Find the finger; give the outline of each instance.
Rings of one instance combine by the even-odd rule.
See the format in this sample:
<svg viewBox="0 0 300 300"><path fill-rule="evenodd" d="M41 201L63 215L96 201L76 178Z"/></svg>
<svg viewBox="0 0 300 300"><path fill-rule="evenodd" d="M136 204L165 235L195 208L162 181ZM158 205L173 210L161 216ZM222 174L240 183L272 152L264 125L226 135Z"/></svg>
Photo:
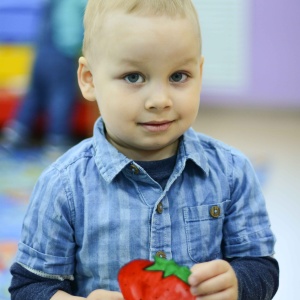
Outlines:
<svg viewBox="0 0 300 300"><path fill-rule="evenodd" d="M221 292L209 295L203 295L198 298L198 297L195 299L208 300L221 300L219 299L226 300L237 300L238 298L236 294L233 291L229 290L223 290L225 291L221 291Z"/></svg>
<svg viewBox="0 0 300 300"><path fill-rule="evenodd" d="M105 290L99 290L101 289L93 291L93 292L89 295L87 299L92 300L124 300L123 296L122 294L118 292L114 292Z"/></svg>
<svg viewBox="0 0 300 300"><path fill-rule="evenodd" d="M118 292L110 292L112 293L111 296L112 298L109 300L124 300L124 298L122 294Z"/></svg>
<svg viewBox="0 0 300 300"><path fill-rule="evenodd" d="M209 279L219 275L226 272L231 268L229 264L226 261L222 260L215 260L213 261L207 262L194 265L191 269L192 274L190 276L188 280L190 285L193 286L199 285L201 283Z"/></svg>
<svg viewBox="0 0 300 300"><path fill-rule="evenodd" d="M220 275L207 280L203 282L196 286L191 287L191 293L194 295L208 295L220 292L233 286L234 286L234 282L231 278L227 273L224 273Z"/></svg>

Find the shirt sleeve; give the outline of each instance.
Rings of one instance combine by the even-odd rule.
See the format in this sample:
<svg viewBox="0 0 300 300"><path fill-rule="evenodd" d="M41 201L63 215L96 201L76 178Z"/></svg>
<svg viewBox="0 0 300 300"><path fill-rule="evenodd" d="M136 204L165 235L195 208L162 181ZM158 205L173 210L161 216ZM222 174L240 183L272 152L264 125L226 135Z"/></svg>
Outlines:
<svg viewBox="0 0 300 300"><path fill-rule="evenodd" d="M60 290L65 292L71 294L71 282L68 280L56 280L42 277L35 274L27 270L18 263L14 263L11 268L12 279L11 284L9 291L11 295L11 300L49 300L56 292Z"/></svg>
<svg viewBox="0 0 300 300"><path fill-rule="evenodd" d="M239 300L245 299L252 300L271 300L277 292L279 284L279 269L277 261L274 258L268 257L250 258L248 257L244 258L235 258L228 260L235 271L238 281ZM13 276L9 290L12 300L22 299L27 300L48 300L59 290L61 290L71 294L71 282L67 280L60 281L42 277L32 273L27 270L20 265L16 263L11 267L11 273Z"/></svg>
<svg viewBox="0 0 300 300"><path fill-rule="evenodd" d="M229 206L227 207L223 230L224 252L224 257L243 257L248 256L259 257L272 256L274 253L275 238L271 230L264 197L256 174L249 160L242 154L234 150L232 151L231 174L229 177L231 193Z"/></svg>
<svg viewBox="0 0 300 300"><path fill-rule="evenodd" d="M65 276L74 274L75 246L73 220L74 208L72 207L71 192L67 187L68 185L67 174L64 173L54 168L50 168L42 174L35 187L24 219L21 238L18 249L16 261L32 269L51 275L60 275Z"/></svg>
<svg viewBox="0 0 300 300"><path fill-rule="evenodd" d="M279 268L277 260L271 257L246 257L242 258L236 258L229 260L230 263L236 274L238 280L238 284L239 300L272 300L277 291L279 286Z"/></svg>

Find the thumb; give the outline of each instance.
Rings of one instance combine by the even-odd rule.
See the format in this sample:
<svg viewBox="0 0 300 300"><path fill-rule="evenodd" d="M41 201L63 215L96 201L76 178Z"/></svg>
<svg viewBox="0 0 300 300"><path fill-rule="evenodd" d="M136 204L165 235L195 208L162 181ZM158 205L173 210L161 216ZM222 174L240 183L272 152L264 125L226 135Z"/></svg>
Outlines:
<svg viewBox="0 0 300 300"><path fill-rule="evenodd" d="M99 290L94 290L87 298L87 299L92 300L124 300L123 296L121 293L113 291L110 291L98 289Z"/></svg>

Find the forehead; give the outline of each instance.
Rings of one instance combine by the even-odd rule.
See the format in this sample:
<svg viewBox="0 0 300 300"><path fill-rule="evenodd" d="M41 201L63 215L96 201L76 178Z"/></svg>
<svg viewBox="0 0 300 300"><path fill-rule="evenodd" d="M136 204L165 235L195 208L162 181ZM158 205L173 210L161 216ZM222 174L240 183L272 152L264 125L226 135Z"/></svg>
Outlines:
<svg viewBox="0 0 300 300"><path fill-rule="evenodd" d="M201 43L197 26L189 18L181 16L173 16L173 17L164 15L160 16L131 14L119 12L114 12L105 16L100 30L97 34L101 44L106 46L116 44L115 46L125 48L135 46L146 46L150 52L155 51L159 48L162 51L167 51L167 49L176 48L196 47L200 54ZM155 47L155 49L150 47Z"/></svg>
<svg viewBox="0 0 300 300"><path fill-rule="evenodd" d="M117 12L121 12L132 15L149 16L162 16L164 15L173 17L178 16L185 16L193 23L197 31L200 49L200 54L202 49L201 32L197 12L193 4L192 0L114 0L89 0L86 7L84 19L84 28L85 28L83 44L83 54L87 57L92 58L95 47L99 44L101 36L98 32L103 32L102 27L104 20L108 15L114 19Z"/></svg>

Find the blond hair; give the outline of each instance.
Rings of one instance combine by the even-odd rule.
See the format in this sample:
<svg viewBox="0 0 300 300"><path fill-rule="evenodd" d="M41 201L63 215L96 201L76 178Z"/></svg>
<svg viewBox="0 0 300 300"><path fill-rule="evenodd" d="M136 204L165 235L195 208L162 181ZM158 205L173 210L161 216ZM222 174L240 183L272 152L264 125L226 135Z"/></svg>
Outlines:
<svg viewBox="0 0 300 300"><path fill-rule="evenodd" d="M149 16L154 15L160 16L165 15L172 17L180 16L183 17L188 17L195 24L199 36L200 52L201 54L201 34L198 16L195 8L191 0L88 0L84 17L84 29L83 52L85 56L89 55L94 36L97 31L101 27L104 17L110 12L116 10L130 14L137 14Z"/></svg>

